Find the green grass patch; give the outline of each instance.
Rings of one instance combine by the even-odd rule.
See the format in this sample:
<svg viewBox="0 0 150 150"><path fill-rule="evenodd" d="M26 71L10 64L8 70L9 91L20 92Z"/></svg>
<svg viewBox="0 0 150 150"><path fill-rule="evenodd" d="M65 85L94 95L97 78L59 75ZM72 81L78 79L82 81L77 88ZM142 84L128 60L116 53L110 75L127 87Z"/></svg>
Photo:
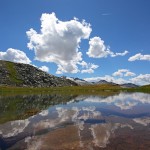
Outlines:
<svg viewBox="0 0 150 150"><path fill-rule="evenodd" d="M6 62L6 66L8 70L9 74L10 81L17 84L17 85L23 83L23 81L19 79L17 72L15 68L15 67L14 63L10 62Z"/></svg>
<svg viewBox="0 0 150 150"><path fill-rule="evenodd" d="M116 94L122 92L139 92L150 93L150 86L134 88L121 88L120 86L112 85L93 85L91 86L81 86L57 87L42 88L30 87L19 87L1 86L0 89L0 95L12 95L29 94L33 94L31 93L38 94L42 93L57 94L62 94L66 95L70 94L81 95L102 95L106 96Z"/></svg>
<svg viewBox="0 0 150 150"><path fill-rule="evenodd" d="M145 85L147 86L136 87L138 88L132 88L124 89L125 91L130 92L137 92L150 93L150 85Z"/></svg>
<svg viewBox="0 0 150 150"><path fill-rule="evenodd" d="M82 95L111 95L116 94L120 91L118 86L113 86L109 87L105 85L101 86L72 86L66 87L68 86L62 87L54 87L44 88L28 87L14 87L6 86L0 87L0 94L3 95L9 95L32 94L32 93L37 94L43 93L56 94L71 95L69 94Z"/></svg>

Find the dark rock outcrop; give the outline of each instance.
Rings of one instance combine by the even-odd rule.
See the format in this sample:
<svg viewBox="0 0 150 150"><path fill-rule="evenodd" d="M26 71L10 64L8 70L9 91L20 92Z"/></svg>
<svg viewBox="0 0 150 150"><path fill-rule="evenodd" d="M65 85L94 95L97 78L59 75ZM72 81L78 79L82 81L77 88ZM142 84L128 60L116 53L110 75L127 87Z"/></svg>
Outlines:
<svg viewBox="0 0 150 150"><path fill-rule="evenodd" d="M68 79L57 77L53 75L51 75L33 66L28 64L16 63L11 62L7 61L4 61L0 60L0 85L20 86L23 87L27 86L32 87L49 87L66 86L75 86L78 84Z"/></svg>

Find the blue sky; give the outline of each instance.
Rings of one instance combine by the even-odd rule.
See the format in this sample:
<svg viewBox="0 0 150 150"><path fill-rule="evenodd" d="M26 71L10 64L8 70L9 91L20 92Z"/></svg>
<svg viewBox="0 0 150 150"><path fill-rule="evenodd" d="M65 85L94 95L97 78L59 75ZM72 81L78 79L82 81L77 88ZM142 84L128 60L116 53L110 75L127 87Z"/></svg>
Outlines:
<svg viewBox="0 0 150 150"><path fill-rule="evenodd" d="M89 81L96 81L102 79L119 83L130 82L138 84L150 84L150 16L150 1L148 0L87 0L78 0L74 1L68 0L31 0L12 0L14 1L6 0L1 0L0 3L0 59L32 64L52 74L59 76L77 77L85 79Z"/></svg>

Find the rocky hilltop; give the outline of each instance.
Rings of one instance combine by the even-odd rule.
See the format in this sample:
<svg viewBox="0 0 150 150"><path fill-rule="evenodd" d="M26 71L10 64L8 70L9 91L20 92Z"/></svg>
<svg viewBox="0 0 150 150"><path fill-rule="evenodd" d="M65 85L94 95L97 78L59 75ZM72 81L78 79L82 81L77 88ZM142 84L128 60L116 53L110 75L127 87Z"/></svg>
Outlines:
<svg viewBox="0 0 150 150"><path fill-rule="evenodd" d="M0 60L0 85L20 86L23 87L27 86L36 87L48 87L65 86L75 86L78 84L68 79L57 77L53 75L51 75L33 66L28 64L16 63L11 62L7 61Z"/></svg>

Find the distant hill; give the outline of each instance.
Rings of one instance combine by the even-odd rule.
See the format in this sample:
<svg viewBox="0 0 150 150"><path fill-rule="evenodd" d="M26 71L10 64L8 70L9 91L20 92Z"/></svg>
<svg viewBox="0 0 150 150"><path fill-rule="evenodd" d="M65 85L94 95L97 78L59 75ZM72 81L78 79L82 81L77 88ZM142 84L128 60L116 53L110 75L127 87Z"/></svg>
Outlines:
<svg viewBox="0 0 150 150"><path fill-rule="evenodd" d="M7 61L0 60L0 85L18 86L25 87L25 86L36 87L48 87L65 86L75 86L78 84L68 79L57 77L53 75L51 75L33 66L28 64L16 63L11 62Z"/></svg>
<svg viewBox="0 0 150 150"><path fill-rule="evenodd" d="M103 84L108 85L118 85L118 84L111 82L109 82L105 80L100 80L96 82L89 82L85 80L79 78L67 77L66 78L71 80L75 82L79 85L105 85Z"/></svg>
<svg viewBox="0 0 150 150"><path fill-rule="evenodd" d="M105 80L100 80L96 82L89 82L79 78L68 77L64 77L71 80L75 82L79 85L83 86L84 85L105 85L110 86L108 85L113 86L111 85L115 86L119 86L123 88L135 88L140 86L137 85L132 83L118 84L113 82L109 82Z"/></svg>
<svg viewBox="0 0 150 150"><path fill-rule="evenodd" d="M103 84L114 85L118 85L118 84L111 82L109 82L105 80L100 80L100 81L93 83L95 84L102 85Z"/></svg>
<svg viewBox="0 0 150 150"><path fill-rule="evenodd" d="M93 85L93 83L89 82L79 78L67 77L66 78L71 80L79 85L83 86L84 85Z"/></svg>
<svg viewBox="0 0 150 150"><path fill-rule="evenodd" d="M142 88L150 88L150 83L149 85L144 85L140 87Z"/></svg>
<svg viewBox="0 0 150 150"><path fill-rule="evenodd" d="M119 85L124 88L134 88L139 87L139 86L132 83L127 83Z"/></svg>

